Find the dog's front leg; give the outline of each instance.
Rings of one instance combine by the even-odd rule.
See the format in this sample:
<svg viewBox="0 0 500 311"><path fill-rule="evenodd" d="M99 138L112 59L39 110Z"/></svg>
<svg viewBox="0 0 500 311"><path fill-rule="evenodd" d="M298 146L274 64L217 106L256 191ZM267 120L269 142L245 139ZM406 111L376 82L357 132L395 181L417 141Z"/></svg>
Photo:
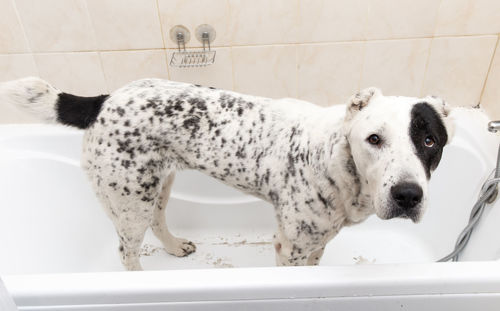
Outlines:
<svg viewBox="0 0 500 311"><path fill-rule="evenodd" d="M308 259L307 264L308 265L318 265L322 256L324 252L324 247L322 248L317 250L311 253L311 254Z"/></svg>
<svg viewBox="0 0 500 311"><path fill-rule="evenodd" d="M324 250L325 244L315 240L313 236L306 234L301 234L297 235L293 234L285 234L286 230L280 228L278 232L274 237L273 243L276 251L276 264L279 266L293 266L314 265L318 265Z"/></svg>

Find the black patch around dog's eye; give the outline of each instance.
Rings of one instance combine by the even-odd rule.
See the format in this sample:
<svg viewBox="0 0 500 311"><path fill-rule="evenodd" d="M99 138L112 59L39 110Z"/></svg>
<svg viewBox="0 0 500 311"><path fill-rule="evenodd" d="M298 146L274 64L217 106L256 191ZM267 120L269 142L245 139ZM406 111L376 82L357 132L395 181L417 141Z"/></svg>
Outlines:
<svg viewBox="0 0 500 311"><path fill-rule="evenodd" d="M442 150L448 139L448 135L442 119L434 109L426 102L415 104L411 112L411 120L409 128L409 135L415 147L417 156L418 156L422 163L426 172L427 178L430 178L430 172L438 166L442 155Z"/></svg>

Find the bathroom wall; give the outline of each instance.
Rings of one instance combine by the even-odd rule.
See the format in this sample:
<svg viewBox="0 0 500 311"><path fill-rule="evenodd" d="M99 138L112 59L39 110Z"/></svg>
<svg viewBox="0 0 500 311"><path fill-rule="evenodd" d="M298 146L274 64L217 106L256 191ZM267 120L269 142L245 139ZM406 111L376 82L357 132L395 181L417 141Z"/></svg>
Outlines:
<svg viewBox="0 0 500 311"><path fill-rule="evenodd" d="M475 106L479 103L494 118L500 119L500 51L498 47L500 28L500 1L495 0L184 0L0 0L0 81L33 75L42 77L64 91L86 96L109 92L132 80L145 77L155 77L190 82L269 97L297 97L325 106L343 103L349 96L361 88L374 85L381 88L385 94L419 96L430 94L440 95L456 106ZM178 24L185 25L192 33L188 48L199 48L200 44L194 38L195 27L205 23L213 25L218 34L212 45L217 52L215 64L204 68L182 69L169 66L169 60L177 45L168 38L171 27ZM0 123L29 122L33 119L0 102Z"/></svg>

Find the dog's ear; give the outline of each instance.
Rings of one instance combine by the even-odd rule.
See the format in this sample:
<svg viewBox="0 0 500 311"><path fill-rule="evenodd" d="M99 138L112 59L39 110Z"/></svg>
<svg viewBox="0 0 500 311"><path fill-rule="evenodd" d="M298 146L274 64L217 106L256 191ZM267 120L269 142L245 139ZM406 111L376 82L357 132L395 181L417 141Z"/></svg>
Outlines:
<svg viewBox="0 0 500 311"><path fill-rule="evenodd" d="M353 118L355 114L363 109L375 98L383 95L379 88L371 87L362 90L354 95L350 98L347 104L347 108L345 120L349 120Z"/></svg>
<svg viewBox="0 0 500 311"><path fill-rule="evenodd" d="M425 96L425 101L431 105L435 110L441 118L446 129L448 137L447 144L451 141L455 131L455 121L451 113L453 108L443 99L436 96Z"/></svg>

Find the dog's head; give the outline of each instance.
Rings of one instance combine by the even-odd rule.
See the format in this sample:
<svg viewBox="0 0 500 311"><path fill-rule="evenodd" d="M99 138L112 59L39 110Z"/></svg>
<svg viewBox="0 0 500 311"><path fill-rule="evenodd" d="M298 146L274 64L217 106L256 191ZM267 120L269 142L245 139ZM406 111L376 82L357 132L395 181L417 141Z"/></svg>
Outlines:
<svg viewBox="0 0 500 311"><path fill-rule="evenodd" d="M352 157L356 166L357 172L368 187L375 213L382 219L388 219L396 217L410 218L413 222L418 222L425 211L427 194L427 185L431 174L439 164L444 146L448 143L453 133L453 122L449 116L450 108L442 99L435 97L418 98L383 96L380 90L373 88L368 88L351 97L348 104L343 129L350 146Z"/></svg>

